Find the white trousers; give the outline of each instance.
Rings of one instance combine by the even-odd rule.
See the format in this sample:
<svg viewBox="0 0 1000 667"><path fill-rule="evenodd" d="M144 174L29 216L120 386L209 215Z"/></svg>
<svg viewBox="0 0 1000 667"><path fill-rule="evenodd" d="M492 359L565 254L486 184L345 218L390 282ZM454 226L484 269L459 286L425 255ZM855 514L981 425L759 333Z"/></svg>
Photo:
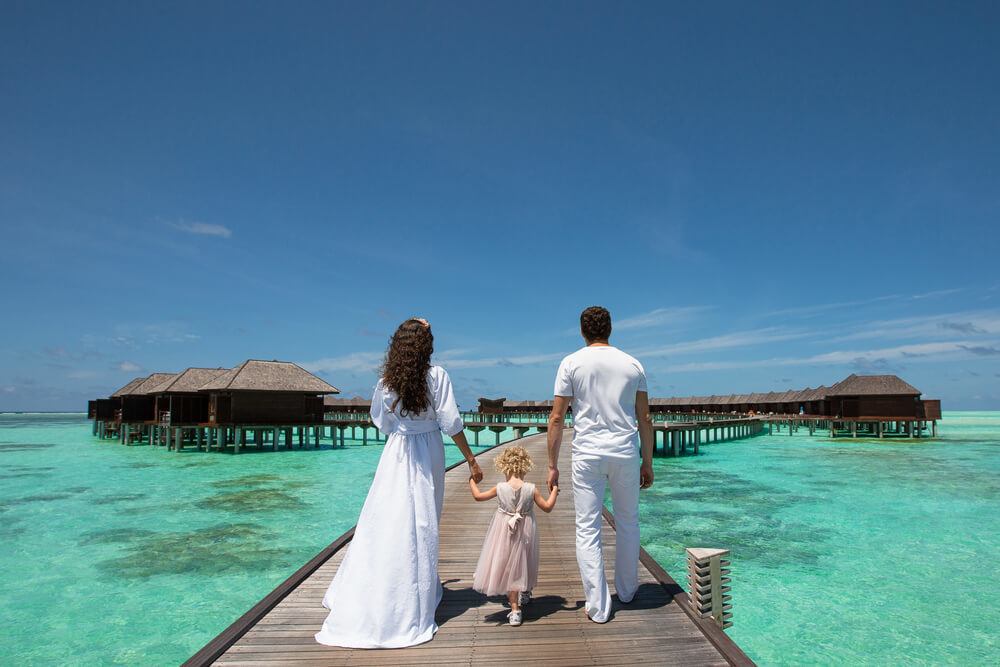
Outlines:
<svg viewBox="0 0 1000 667"><path fill-rule="evenodd" d="M586 599L586 613L595 622L607 622L611 611L611 595L605 573L601 539L603 502L607 483L611 488L612 507L616 528L615 588L620 600L627 603L631 601L638 587L638 566L640 543L638 516L638 505L640 474L639 457L617 458L574 454L572 461L572 476L576 521L576 553Z"/></svg>

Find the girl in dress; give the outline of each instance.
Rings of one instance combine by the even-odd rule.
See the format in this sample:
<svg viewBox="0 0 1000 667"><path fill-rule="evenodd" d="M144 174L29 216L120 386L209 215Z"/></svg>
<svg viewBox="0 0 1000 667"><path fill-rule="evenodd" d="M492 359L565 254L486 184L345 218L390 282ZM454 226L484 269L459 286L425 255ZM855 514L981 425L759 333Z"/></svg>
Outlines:
<svg viewBox="0 0 1000 667"><path fill-rule="evenodd" d="M482 479L482 473L468 445L448 374L440 367L430 365L434 339L428 321L414 317L402 323L392 337L371 405L371 417L376 427L388 437L348 550L322 602L331 611L315 638L321 644L358 648L399 648L429 641L436 631L435 612L443 593L438 575L439 527L443 500L445 468L442 433L451 436L468 463L472 479Z"/></svg>
<svg viewBox="0 0 1000 667"><path fill-rule="evenodd" d="M555 507L559 486L554 486L545 499L532 483L523 481L525 474L532 469L532 461L526 450L520 446L511 446L494 459L497 470L506 476L506 480L485 492L481 492L474 477L470 478L470 486L474 500L483 501L498 498L498 508L489 527L473 580L473 589L489 596L507 594L511 608L508 619L511 626L519 626L522 622L522 604L527 602L537 582L539 555L539 547L533 511L534 504L547 513Z"/></svg>

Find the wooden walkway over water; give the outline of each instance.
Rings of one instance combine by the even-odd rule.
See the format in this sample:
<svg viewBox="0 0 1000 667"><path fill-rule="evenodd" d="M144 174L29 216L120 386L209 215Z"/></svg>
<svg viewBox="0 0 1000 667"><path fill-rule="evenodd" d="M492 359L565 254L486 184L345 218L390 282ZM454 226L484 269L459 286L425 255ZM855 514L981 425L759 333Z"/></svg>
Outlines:
<svg viewBox="0 0 1000 667"><path fill-rule="evenodd" d="M321 646L312 639L327 614L320 602L349 544L351 532L341 537L188 661L187 665L217 664L274 667L281 665L509 665L516 661L544 665L621 665L631 663L684 665L754 664L714 623L699 618L691 609L687 594L643 551L638 595L629 606L617 605L612 620L602 626L589 621L583 609L583 594L575 557L573 499L568 473L571 430L567 432L560 465L566 485L552 514L537 513L541 545L540 575L533 602L525 608L524 624L516 629L506 625L507 608L497 599L487 599L471 589L471 579L489 519L496 508L493 502L475 503L470 496L464 462L446 474L445 508L441 528L440 574L446 590L436 615L440 630L432 641L413 648L389 650L351 650ZM528 480L544 485L545 434L522 439L537 465ZM614 563L614 533L605 515L605 562ZM488 483L494 480L492 460L499 448L478 455Z"/></svg>

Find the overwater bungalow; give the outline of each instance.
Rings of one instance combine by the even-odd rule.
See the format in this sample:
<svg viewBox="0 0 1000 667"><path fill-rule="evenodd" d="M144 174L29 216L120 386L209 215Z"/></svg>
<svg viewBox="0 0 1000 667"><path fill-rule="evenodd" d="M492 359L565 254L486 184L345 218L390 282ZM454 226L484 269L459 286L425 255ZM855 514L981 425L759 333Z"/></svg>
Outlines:
<svg viewBox="0 0 1000 667"><path fill-rule="evenodd" d="M208 394L208 422L212 425L265 425L322 424L324 417L324 395L340 393L338 389L294 363L277 361L248 360L238 366L215 377L202 386L199 391Z"/></svg>
<svg viewBox="0 0 1000 667"><path fill-rule="evenodd" d="M154 410L155 420L162 426L195 425L208 421L208 395L198 391L207 383L228 370L224 368L196 368L192 367L165 380L147 392L154 397L155 405Z"/></svg>
<svg viewBox="0 0 1000 667"><path fill-rule="evenodd" d="M161 372L151 374L139 382L120 392L121 404L120 422L124 424L135 424L155 421L156 416L155 405L155 396L152 392L157 386L175 377L177 373L168 373Z"/></svg>
<svg viewBox="0 0 1000 667"><path fill-rule="evenodd" d="M940 401L921 399L920 391L894 375L864 376L853 374L831 387L821 386L814 389L761 392L723 396L650 397L651 412L672 413L746 414L750 413L796 415L802 413L807 415L851 418L858 417L887 417L931 420L940 419Z"/></svg>
<svg viewBox="0 0 1000 667"><path fill-rule="evenodd" d="M922 416L921 391L894 375L861 376L853 374L828 389L826 395L830 415L849 418L864 417L905 416L917 417Z"/></svg>
<svg viewBox="0 0 1000 667"><path fill-rule="evenodd" d="M502 414L505 410L505 403L507 399L505 397L493 399L482 397L478 399L478 411L482 414Z"/></svg>
<svg viewBox="0 0 1000 667"><path fill-rule="evenodd" d="M324 413L335 413L370 414L371 400L358 396L348 398L326 395L323 400Z"/></svg>

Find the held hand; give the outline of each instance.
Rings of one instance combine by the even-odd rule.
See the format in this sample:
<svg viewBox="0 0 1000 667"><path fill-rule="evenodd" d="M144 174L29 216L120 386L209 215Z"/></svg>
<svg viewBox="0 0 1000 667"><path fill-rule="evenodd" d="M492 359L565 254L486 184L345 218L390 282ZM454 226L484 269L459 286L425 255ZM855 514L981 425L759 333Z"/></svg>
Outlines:
<svg viewBox="0 0 1000 667"><path fill-rule="evenodd" d="M469 462L470 477L477 483L483 480L483 473L477 461L474 460Z"/></svg>
<svg viewBox="0 0 1000 667"><path fill-rule="evenodd" d="M654 475L652 465L650 464L643 463L640 469L640 488L645 489L649 488L653 485L654 479Z"/></svg>
<svg viewBox="0 0 1000 667"><path fill-rule="evenodd" d="M547 482L550 492L553 488L557 488L559 480L559 473L558 468L550 467L548 473Z"/></svg>

